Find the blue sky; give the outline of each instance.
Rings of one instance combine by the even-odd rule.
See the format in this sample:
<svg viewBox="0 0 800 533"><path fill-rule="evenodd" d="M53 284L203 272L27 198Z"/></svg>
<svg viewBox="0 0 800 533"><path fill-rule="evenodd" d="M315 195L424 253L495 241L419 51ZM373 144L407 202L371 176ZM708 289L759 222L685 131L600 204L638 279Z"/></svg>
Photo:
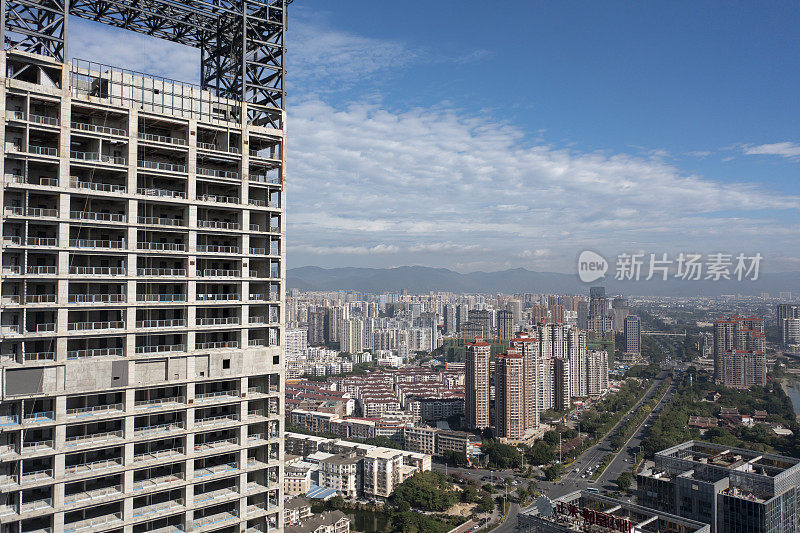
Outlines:
<svg viewBox="0 0 800 533"><path fill-rule="evenodd" d="M579 251L589 248L610 256L622 252L762 252L764 271L800 270L799 104L800 12L795 3L673 2L506 2L436 1L418 7L409 3L297 0L290 7L288 43L288 266L391 266L421 264L467 271L518 267L572 273ZM72 25L72 55L184 79L197 79L197 51L78 21Z"/></svg>

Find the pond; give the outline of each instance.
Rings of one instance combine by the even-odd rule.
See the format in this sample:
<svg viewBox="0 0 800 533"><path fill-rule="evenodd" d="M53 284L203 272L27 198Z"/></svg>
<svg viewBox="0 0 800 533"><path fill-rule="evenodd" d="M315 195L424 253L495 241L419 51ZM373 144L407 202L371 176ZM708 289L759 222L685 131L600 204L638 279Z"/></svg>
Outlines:
<svg viewBox="0 0 800 533"><path fill-rule="evenodd" d="M348 510L343 512L351 518L350 530L362 533L382 533L390 530L390 522L388 516L380 512L367 511L363 510Z"/></svg>

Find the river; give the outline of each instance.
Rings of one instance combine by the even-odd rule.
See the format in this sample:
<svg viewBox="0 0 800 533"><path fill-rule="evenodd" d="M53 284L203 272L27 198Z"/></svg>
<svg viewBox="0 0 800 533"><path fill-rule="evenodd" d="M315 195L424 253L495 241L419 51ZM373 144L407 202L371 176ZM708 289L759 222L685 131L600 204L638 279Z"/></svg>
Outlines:
<svg viewBox="0 0 800 533"><path fill-rule="evenodd" d="M796 415L800 414L800 382L793 380L786 382L785 390L790 398L793 406L794 411Z"/></svg>

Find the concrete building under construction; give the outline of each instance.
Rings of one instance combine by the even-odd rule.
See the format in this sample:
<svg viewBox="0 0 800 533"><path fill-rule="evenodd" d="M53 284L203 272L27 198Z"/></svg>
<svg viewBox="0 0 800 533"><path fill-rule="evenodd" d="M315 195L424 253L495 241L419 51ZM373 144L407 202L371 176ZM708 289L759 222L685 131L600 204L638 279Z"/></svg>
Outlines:
<svg viewBox="0 0 800 533"><path fill-rule="evenodd" d="M3 0L0 99L3 119L2 274L0 285L0 532L266 532L283 528L283 312L285 271L283 58L287 0L115 2L111 1ZM67 57L69 16L77 16L201 49L200 86Z"/></svg>

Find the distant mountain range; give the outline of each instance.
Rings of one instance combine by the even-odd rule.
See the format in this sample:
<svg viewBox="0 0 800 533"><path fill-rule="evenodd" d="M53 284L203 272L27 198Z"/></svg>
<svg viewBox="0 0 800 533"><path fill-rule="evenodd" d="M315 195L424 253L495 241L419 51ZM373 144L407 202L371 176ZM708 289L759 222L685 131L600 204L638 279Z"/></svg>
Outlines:
<svg viewBox="0 0 800 533"><path fill-rule="evenodd" d="M374 293L405 290L411 293L425 293L431 291L447 291L461 293L520 293L525 292L548 293L588 293L588 285L604 285L609 294L620 294L646 296L716 296L730 294L757 296L766 292L776 297L780 291L790 291L800 296L800 272L761 274L757 281L686 281L670 279L666 281L657 280L620 282L613 279L613 274L592 284L584 284L573 274L538 272L520 268L491 272L475 272L464 274L445 269L420 266L407 266L392 268L358 268L352 267L327 269L313 266L292 268L287 270L287 286L305 291L351 290Z"/></svg>

